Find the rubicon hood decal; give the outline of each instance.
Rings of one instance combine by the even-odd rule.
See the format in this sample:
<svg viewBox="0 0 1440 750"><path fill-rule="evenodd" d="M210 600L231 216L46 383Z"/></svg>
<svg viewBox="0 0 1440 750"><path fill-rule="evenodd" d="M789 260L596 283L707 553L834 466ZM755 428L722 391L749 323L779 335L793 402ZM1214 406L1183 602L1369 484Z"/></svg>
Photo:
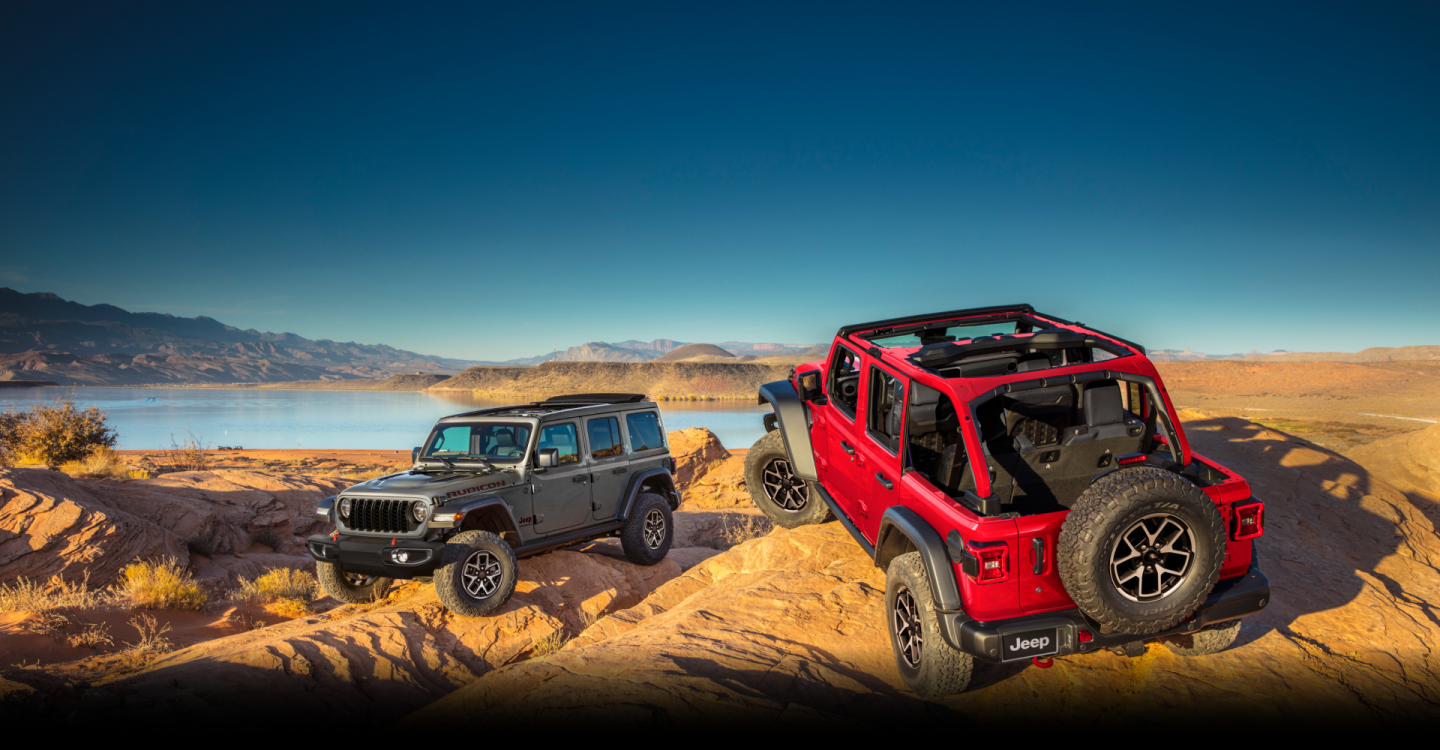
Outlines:
<svg viewBox="0 0 1440 750"><path fill-rule="evenodd" d="M446 493L445 498L450 499L462 496L481 492L505 486L506 482L502 480L496 482Z"/></svg>

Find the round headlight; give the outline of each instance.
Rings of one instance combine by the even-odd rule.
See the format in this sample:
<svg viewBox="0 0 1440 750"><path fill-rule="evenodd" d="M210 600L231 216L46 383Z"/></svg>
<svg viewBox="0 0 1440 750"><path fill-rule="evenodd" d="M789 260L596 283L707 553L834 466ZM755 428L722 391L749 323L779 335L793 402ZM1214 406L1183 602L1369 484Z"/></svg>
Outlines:
<svg viewBox="0 0 1440 750"><path fill-rule="evenodd" d="M413 516L417 522L424 522L428 515L428 507L425 502L417 501L412 506L412 512Z"/></svg>
<svg viewBox="0 0 1440 750"><path fill-rule="evenodd" d="M352 501L350 498L342 498L339 506L340 516L343 518L348 518L350 516Z"/></svg>

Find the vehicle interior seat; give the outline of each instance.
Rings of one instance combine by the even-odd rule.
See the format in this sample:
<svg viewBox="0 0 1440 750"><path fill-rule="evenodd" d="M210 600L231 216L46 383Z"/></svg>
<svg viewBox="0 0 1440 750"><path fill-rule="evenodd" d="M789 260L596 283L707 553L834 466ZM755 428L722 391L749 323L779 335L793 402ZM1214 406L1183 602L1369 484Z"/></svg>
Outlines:
<svg viewBox="0 0 1440 750"><path fill-rule="evenodd" d="M1084 424L1066 429L1060 443L1067 446L1119 438L1140 437L1144 431L1144 424L1139 418L1124 409L1119 385L1114 379L1090 383L1083 392Z"/></svg>

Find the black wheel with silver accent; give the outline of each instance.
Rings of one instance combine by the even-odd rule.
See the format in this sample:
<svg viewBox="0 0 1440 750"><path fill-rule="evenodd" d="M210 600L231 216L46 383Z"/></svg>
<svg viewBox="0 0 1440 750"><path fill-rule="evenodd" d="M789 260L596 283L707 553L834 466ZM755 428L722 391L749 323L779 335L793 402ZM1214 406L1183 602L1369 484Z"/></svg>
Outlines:
<svg viewBox="0 0 1440 750"><path fill-rule="evenodd" d="M768 433L753 445L746 455L744 470L747 488L754 503L777 525L788 528L823 522L830 518L829 510L812 484L794 475L792 462L785 449L782 431L777 429Z"/></svg>
<svg viewBox="0 0 1440 750"><path fill-rule="evenodd" d="M1217 581L1226 550L1226 535L1218 507L1201 489L1179 474L1153 467L1125 468L1103 477L1083 493L1067 515L1058 540L1057 564L1062 581L1077 606L1098 624L1120 633L1146 636L1178 626L1202 604Z"/></svg>
<svg viewBox="0 0 1440 750"><path fill-rule="evenodd" d="M343 571L336 563L317 561L316 576L323 590L336 600L349 604L366 604L384 596L391 582L390 578Z"/></svg>
<svg viewBox="0 0 1440 750"><path fill-rule="evenodd" d="M894 557L886 571L886 620L898 671L908 687L923 699L936 699L964 691L970 681L973 671L973 657L952 647L940 632L939 615L935 612L930 584L917 551Z"/></svg>
<svg viewBox="0 0 1440 750"><path fill-rule="evenodd" d="M443 564L435 571L433 583L441 601L454 613L468 617L480 617L492 614L507 602L516 586L517 564L512 548L501 537L489 531L471 530L456 535L447 541L443 555Z"/></svg>
<svg viewBox="0 0 1440 750"><path fill-rule="evenodd" d="M623 549L628 559L638 565L653 565L664 559L670 548L673 537L673 516L668 502L659 494L644 492L637 496L620 534Z"/></svg>

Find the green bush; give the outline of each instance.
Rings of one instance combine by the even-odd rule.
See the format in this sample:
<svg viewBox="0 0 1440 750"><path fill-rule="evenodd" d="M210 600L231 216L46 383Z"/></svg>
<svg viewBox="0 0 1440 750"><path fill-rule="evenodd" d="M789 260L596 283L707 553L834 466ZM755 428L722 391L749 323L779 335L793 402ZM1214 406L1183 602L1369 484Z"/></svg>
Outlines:
<svg viewBox="0 0 1440 750"><path fill-rule="evenodd" d="M117 441L116 432L108 426L105 413L95 406L80 410L72 400L57 399L49 404L33 404L25 411L7 410L0 418L0 459L12 462L18 458L57 467L63 464L88 458L98 448L114 449Z"/></svg>

